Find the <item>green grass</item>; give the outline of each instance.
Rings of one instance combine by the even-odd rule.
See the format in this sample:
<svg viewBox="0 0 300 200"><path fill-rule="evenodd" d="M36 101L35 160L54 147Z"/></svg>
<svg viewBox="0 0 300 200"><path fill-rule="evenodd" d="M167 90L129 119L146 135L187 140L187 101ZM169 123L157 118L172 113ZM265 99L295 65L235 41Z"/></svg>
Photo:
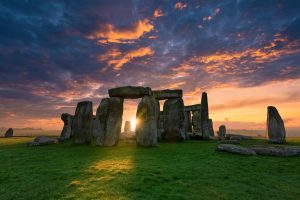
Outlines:
<svg viewBox="0 0 300 200"><path fill-rule="evenodd" d="M184 143L160 143L157 148L138 148L133 144L121 143L118 147L106 148L91 146L73 146L67 143L43 147L26 147L25 142L31 141L33 138L0 138L0 199L129 199L242 199L300 199L300 157L280 158L276 157L254 156L250 157L219 152L215 151L217 141L191 141ZM261 141L245 141L242 145L266 144ZM294 140L291 144L300 146L300 140Z"/></svg>

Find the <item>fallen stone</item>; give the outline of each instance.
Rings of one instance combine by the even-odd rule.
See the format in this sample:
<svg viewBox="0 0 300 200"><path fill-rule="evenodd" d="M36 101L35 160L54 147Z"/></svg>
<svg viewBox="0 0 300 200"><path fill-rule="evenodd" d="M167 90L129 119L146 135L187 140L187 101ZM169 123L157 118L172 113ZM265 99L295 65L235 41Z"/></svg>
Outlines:
<svg viewBox="0 0 300 200"><path fill-rule="evenodd" d="M219 144L217 147L217 151L226 152L235 153L233 154L249 155L256 155L255 151L249 148L243 147L237 145L231 144Z"/></svg>
<svg viewBox="0 0 300 200"><path fill-rule="evenodd" d="M102 99L102 100L98 108L97 107L96 118L96 124L97 130L95 133L96 141L96 145L99 146L116 146L118 143L121 131L122 122L123 110L123 100L122 98L114 97L110 97L112 98L108 98Z"/></svg>
<svg viewBox="0 0 300 200"><path fill-rule="evenodd" d="M164 128L164 131L162 135L164 140L169 141L185 141L185 137L184 118L184 104L182 98L178 98L174 99L169 99L165 101L163 109L164 120L163 124Z"/></svg>
<svg viewBox="0 0 300 200"><path fill-rule="evenodd" d="M53 144L57 143L57 139L45 136L39 136L35 138L33 142L28 143L27 146L31 146L29 147L36 146L44 146Z"/></svg>
<svg viewBox="0 0 300 200"><path fill-rule="evenodd" d="M239 140L221 140L217 143L222 144L240 144Z"/></svg>
<svg viewBox="0 0 300 200"><path fill-rule="evenodd" d="M6 132L4 136L6 138L13 137L13 129L11 128L9 128Z"/></svg>
<svg viewBox="0 0 300 200"><path fill-rule="evenodd" d="M112 97L126 98L131 99L141 98L146 95L151 95L152 93L152 92L151 88L147 87L139 87L129 86L125 86L123 87L113 88L108 90L109 96Z"/></svg>
<svg viewBox="0 0 300 200"><path fill-rule="evenodd" d="M202 132L202 136L204 140L209 140L210 135L209 124L209 115L208 104L208 100L207 93L205 92L202 93L201 102L201 124Z"/></svg>
<svg viewBox="0 0 300 200"><path fill-rule="evenodd" d="M268 112L267 117L267 136L270 143L280 143L278 144L286 143L286 133L284 123L279 113L275 107L271 106L270 105L267 109Z"/></svg>
<svg viewBox="0 0 300 200"><path fill-rule="evenodd" d="M201 104L197 104L193 105L185 106L184 109L186 112L193 111L201 110Z"/></svg>
<svg viewBox="0 0 300 200"><path fill-rule="evenodd" d="M160 100L171 99L178 98L182 98L183 94L182 90L156 90L152 91L152 93L155 99Z"/></svg>
<svg viewBox="0 0 300 200"><path fill-rule="evenodd" d="M298 147L293 146L285 147L277 147L273 146L275 147L252 147L251 149L256 152L256 154L260 155L275 156L283 157L294 156L300 156L300 148Z"/></svg>
<svg viewBox="0 0 300 200"><path fill-rule="evenodd" d="M136 116L136 117L139 121L139 122L136 127L136 144L139 146L145 147L149 147L156 146L157 144L157 115L158 117L157 103L154 97L150 96L144 96L141 101L138 105Z"/></svg>
<svg viewBox="0 0 300 200"><path fill-rule="evenodd" d="M65 123L64 124L60 137L62 137L66 139L67 139L71 138L72 130L72 124L73 116L67 113L63 113L61 116L61 120Z"/></svg>
<svg viewBox="0 0 300 200"><path fill-rule="evenodd" d="M232 135L228 138L231 140L249 140L254 139L250 136L237 135L227 134L226 137L227 139L228 136L227 135Z"/></svg>
<svg viewBox="0 0 300 200"><path fill-rule="evenodd" d="M73 144L89 144L91 143L93 127L93 107L92 102L88 101L83 101L85 102L80 102L78 103L72 123L72 136Z"/></svg>

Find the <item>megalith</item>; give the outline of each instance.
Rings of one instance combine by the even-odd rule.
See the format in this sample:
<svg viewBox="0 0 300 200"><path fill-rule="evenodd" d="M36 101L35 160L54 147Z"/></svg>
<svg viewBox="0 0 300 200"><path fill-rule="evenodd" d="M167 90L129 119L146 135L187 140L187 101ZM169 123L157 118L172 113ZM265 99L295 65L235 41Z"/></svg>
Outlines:
<svg viewBox="0 0 300 200"><path fill-rule="evenodd" d="M164 120L163 124L164 128L163 137L166 141L184 141L185 139L184 117L184 106L183 99L181 98L176 98L174 99L169 99L165 101L163 109Z"/></svg>
<svg viewBox="0 0 300 200"><path fill-rule="evenodd" d="M6 138L13 137L13 129L11 128L9 128L5 133L4 137Z"/></svg>
<svg viewBox="0 0 300 200"><path fill-rule="evenodd" d="M183 94L183 91L181 90L170 90L166 89L168 90L155 90L152 92L155 99L159 100L170 99L178 98L182 98Z"/></svg>
<svg viewBox="0 0 300 200"><path fill-rule="evenodd" d="M208 140L210 138L209 123L209 119L208 102L207 93L205 92L202 93L201 102L201 124L202 132L202 136L204 140Z"/></svg>
<svg viewBox="0 0 300 200"><path fill-rule="evenodd" d="M139 122L136 127L136 142L138 146L146 147L150 147L158 145L157 144L157 127L158 115L159 115L157 107L157 103L154 97L146 95L142 99L138 105L136 116Z"/></svg>
<svg viewBox="0 0 300 200"><path fill-rule="evenodd" d="M67 139L71 138L72 130L72 124L73 116L67 113L63 113L61 116L61 120L63 121L64 125L61 133L60 138Z"/></svg>
<svg viewBox="0 0 300 200"><path fill-rule="evenodd" d="M164 118L163 111L160 111L159 113L159 117L157 127L157 134L158 140L161 140L162 139L162 135L164 131L163 122L164 122Z"/></svg>
<svg viewBox="0 0 300 200"><path fill-rule="evenodd" d="M120 87L109 89L108 92L110 97L114 97L125 98L132 99L141 98L146 95L151 95L152 93L152 92L151 88L147 87L143 87L127 86L123 86L125 87Z"/></svg>
<svg viewBox="0 0 300 200"><path fill-rule="evenodd" d="M209 119L209 128L210 136L214 136L213 122L212 119Z"/></svg>
<svg viewBox="0 0 300 200"><path fill-rule="evenodd" d="M192 117L193 133L194 135L198 137L202 136L201 120L201 109L199 110L193 110L192 113L193 116Z"/></svg>
<svg viewBox="0 0 300 200"><path fill-rule="evenodd" d="M118 143L119 138L121 130L122 123L123 109L123 98L113 97L109 98L102 99L96 113L96 123L95 123L97 128L95 133L96 141L96 145L101 146L116 146Z"/></svg>
<svg viewBox="0 0 300 200"><path fill-rule="evenodd" d="M221 125L220 127L219 125L219 130L218 134L220 139L225 139L226 135L226 126L225 125Z"/></svg>
<svg viewBox="0 0 300 200"><path fill-rule="evenodd" d="M185 116L185 128L187 132L192 133L192 118L191 113L190 111L186 111L184 112Z"/></svg>
<svg viewBox="0 0 300 200"><path fill-rule="evenodd" d="M85 102L79 102L77 105L74 117L73 116L72 127L72 134L73 144L89 144L91 143L93 127L93 107L92 102L88 101L83 101Z"/></svg>
<svg viewBox="0 0 300 200"><path fill-rule="evenodd" d="M129 121L125 121L124 130L124 132L131 132L131 122Z"/></svg>
<svg viewBox="0 0 300 200"><path fill-rule="evenodd" d="M271 106L268 106L267 111L267 135L269 142L274 143L286 143L286 133L284 123L278 111L275 107Z"/></svg>

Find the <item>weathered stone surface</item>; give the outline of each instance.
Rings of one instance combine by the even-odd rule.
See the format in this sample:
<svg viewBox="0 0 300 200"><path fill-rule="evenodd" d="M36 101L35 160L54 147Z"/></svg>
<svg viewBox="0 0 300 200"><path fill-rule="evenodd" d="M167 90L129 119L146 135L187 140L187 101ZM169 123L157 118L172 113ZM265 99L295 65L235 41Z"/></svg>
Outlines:
<svg viewBox="0 0 300 200"><path fill-rule="evenodd" d="M125 121L124 130L124 132L131 132L131 122L129 121Z"/></svg>
<svg viewBox="0 0 300 200"><path fill-rule="evenodd" d="M201 110L195 110L193 111L192 112L192 118L193 132L195 136L200 136L202 137L201 119Z"/></svg>
<svg viewBox="0 0 300 200"><path fill-rule="evenodd" d="M239 140L221 140L217 143L222 144L240 144Z"/></svg>
<svg viewBox="0 0 300 200"><path fill-rule="evenodd" d="M232 135L228 138L231 140L249 140L253 138L250 136L237 135L227 134L226 137L227 139L227 135Z"/></svg>
<svg viewBox="0 0 300 200"><path fill-rule="evenodd" d="M132 99L141 98L146 95L151 95L152 93L152 92L151 88L147 87L141 87L129 86L125 86L123 87L113 88L108 90L108 92L110 97L116 97Z"/></svg>
<svg viewBox="0 0 300 200"><path fill-rule="evenodd" d="M88 101L83 101L85 102L79 102L76 109L75 114L73 118L72 125L72 134L73 144L89 144L91 143L93 127L93 107L92 102Z"/></svg>
<svg viewBox="0 0 300 200"><path fill-rule="evenodd" d="M61 116L61 120L65 123L64 124L60 137L66 139L67 139L71 138L72 128L72 124L73 116L67 113L63 113Z"/></svg>
<svg viewBox="0 0 300 200"><path fill-rule="evenodd" d="M139 121L136 128L136 142L138 146L146 147L150 147L158 145L157 144L157 124L158 116L157 103L154 97L150 96L144 96L141 101L138 105L136 116L136 117Z"/></svg>
<svg viewBox="0 0 300 200"><path fill-rule="evenodd" d="M284 123L279 113L275 107L271 106L270 105L267 109L267 135L269 142L274 143L286 143L286 133Z"/></svg>
<svg viewBox="0 0 300 200"><path fill-rule="evenodd" d="M152 92L155 99L160 100L171 99L178 98L182 98L183 94L182 90L156 90Z"/></svg>
<svg viewBox="0 0 300 200"><path fill-rule="evenodd" d="M122 123L123 107L123 99L121 98L116 97L112 97L110 98L102 99L101 103L97 109L96 116L96 124L97 130L95 134L96 140L96 145L101 146L116 146L118 143L119 138L121 130Z"/></svg>
<svg viewBox="0 0 300 200"><path fill-rule="evenodd" d="M214 136L213 122L212 119L209 119L209 128L210 136Z"/></svg>
<svg viewBox="0 0 300 200"><path fill-rule="evenodd" d="M300 156L300 148L298 147L293 146L283 147L279 147L273 146L275 147L252 147L251 149L255 151L256 153L256 154L260 155L275 156L285 157L292 156Z"/></svg>
<svg viewBox="0 0 300 200"><path fill-rule="evenodd" d="M201 124L202 132L202 136L204 140L209 140L210 135L209 124L209 115L208 104L208 100L207 93L205 92L202 93L201 102Z"/></svg>
<svg viewBox="0 0 300 200"><path fill-rule="evenodd" d="M201 110L201 104L197 104L193 105L185 106L184 109L186 112L193 111Z"/></svg>
<svg viewBox="0 0 300 200"><path fill-rule="evenodd" d="M226 133L226 126L225 125L221 125L219 128L218 134L220 138L221 139L225 139Z"/></svg>
<svg viewBox="0 0 300 200"><path fill-rule="evenodd" d="M164 126L163 138L167 141L184 141L185 139L184 117L184 104L182 98L179 98L175 99L169 99L165 101L163 110L164 120L163 124Z"/></svg>
<svg viewBox="0 0 300 200"><path fill-rule="evenodd" d="M185 111L184 113L185 121L184 121L186 133L186 137L188 140L189 135L188 137L188 133L192 133L193 129L192 131L192 121L191 112L189 111Z"/></svg>
<svg viewBox="0 0 300 200"><path fill-rule="evenodd" d="M13 137L13 129L11 128L9 128L6 132L4 136L6 138Z"/></svg>
<svg viewBox="0 0 300 200"><path fill-rule="evenodd" d="M157 132L158 140L161 140L162 139L162 135L164 131L163 122L164 122L164 118L163 111L160 111L159 113L159 117L157 127Z"/></svg>
<svg viewBox="0 0 300 200"><path fill-rule="evenodd" d="M57 139L45 136L39 136L35 138L33 142L28 143L27 146L44 146L52 144L57 143Z"/></svg>
<svg viewBox="0 0 300 200"><path fill-rule="evenodd" d="M231 144L219 144L217 148L218 151L227 152L238 154L245 155L256 155L255 151L253 151L253 150L249 148L243 147L237 145Z"/></svg>

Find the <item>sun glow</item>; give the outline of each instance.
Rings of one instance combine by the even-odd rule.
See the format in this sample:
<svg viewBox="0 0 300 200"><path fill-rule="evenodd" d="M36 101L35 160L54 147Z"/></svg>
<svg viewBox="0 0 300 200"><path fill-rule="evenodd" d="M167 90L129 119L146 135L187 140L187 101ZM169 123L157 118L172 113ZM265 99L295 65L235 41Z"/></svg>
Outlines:
<svg viewBox="0 0 300 200"><path fill-rule="evenodd" d="M135 131L136 127L136 126L138 123L138 121L135 116L133 116L130 121L131 121L131 130L134 131Z"/></svg>

